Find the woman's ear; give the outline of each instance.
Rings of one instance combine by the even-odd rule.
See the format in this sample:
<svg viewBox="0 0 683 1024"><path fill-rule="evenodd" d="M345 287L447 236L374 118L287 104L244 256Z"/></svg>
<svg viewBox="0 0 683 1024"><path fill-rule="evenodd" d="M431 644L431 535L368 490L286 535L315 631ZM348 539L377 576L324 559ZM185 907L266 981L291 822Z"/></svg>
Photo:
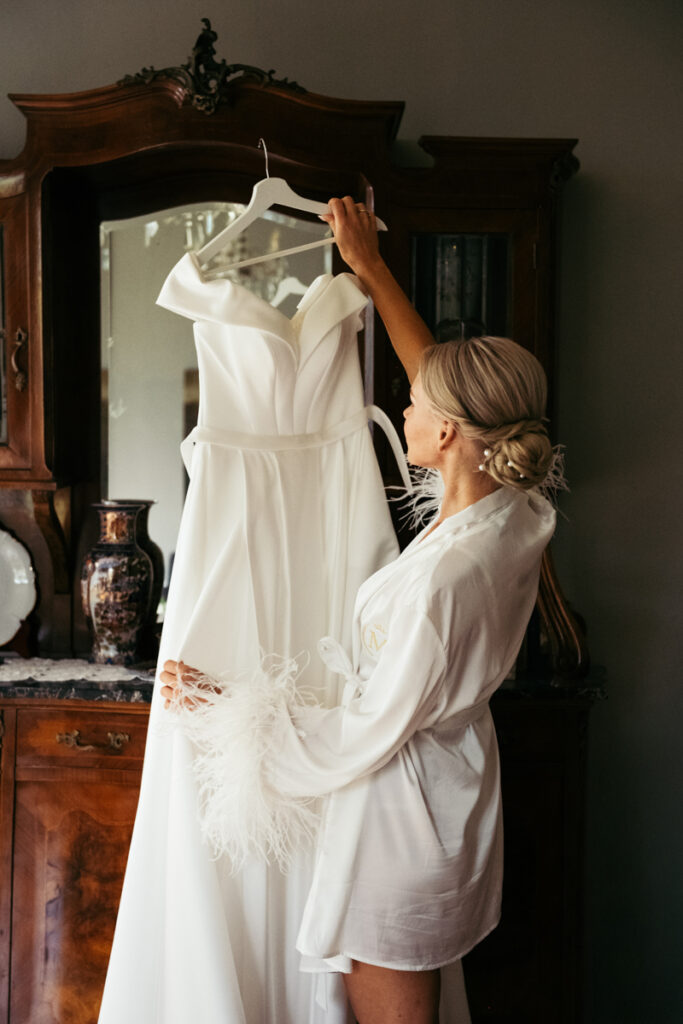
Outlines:
<svg viewBox="0 0 683 1024"><path fill-rule="evenodd" d="M451 421L444 420L441 425L438 446L440 451L444 450L450 446L457 436L457 429Z"/></svg>

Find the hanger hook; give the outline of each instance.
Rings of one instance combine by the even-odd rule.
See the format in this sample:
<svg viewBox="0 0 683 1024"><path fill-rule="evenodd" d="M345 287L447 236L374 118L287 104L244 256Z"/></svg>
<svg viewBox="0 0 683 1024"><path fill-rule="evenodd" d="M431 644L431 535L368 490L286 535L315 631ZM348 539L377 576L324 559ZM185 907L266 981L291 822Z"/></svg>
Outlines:
<svg viewBox="0 0 683 1024"><path fill-rule="evenodd" d="M265 168L266 178L269 178L269 160L267 147L265 142L263 138L259 138L258 144L258 148L262 148L264 152L265 156Z"/></svg>

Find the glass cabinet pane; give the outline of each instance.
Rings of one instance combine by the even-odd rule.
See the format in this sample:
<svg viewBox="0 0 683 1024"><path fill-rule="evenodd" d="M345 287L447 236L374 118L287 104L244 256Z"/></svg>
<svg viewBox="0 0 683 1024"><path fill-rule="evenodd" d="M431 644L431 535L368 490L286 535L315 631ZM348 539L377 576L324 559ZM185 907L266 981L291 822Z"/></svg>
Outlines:
<svg viewBox="0 0 683 1024"><path fill-rule="evenodd" d="M510 311L509 307L510 241L507 234L440 233L415 235L413 239L413 298L418 311L428 324L438 341L488 334L496 336L509 334Z"/></svg>

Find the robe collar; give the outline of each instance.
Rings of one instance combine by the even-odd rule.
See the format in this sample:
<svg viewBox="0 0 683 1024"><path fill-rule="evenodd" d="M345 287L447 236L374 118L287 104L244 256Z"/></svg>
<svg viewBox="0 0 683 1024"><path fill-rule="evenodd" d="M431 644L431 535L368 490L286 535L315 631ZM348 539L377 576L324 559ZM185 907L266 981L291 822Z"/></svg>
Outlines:
<svg viewBox="0 0 683 1024"><path fill-rule="evenodd" d="M519 499L523 500L527 497L518 489L503 485L459 512L447 517L429 536L425 536L431 528L431 523L427 524L404 550L404 554L415 549L423 550L427 546L431 546L431 541L437 541L445 535L450 535L467 529L496 515L500 509L512 504Z"/></svg>
<svg viewBox="0 0 683 1024"><path fill-rule="evenodd" d="M362 584L358 592L354 615L358 616L364 607L387 583L397 573L403 573L407 562L433 556L435 547L442 545L448 538L467 531L497 515L506 508L511 508L515 502L526 500L529 496L514 488L503 486L459 512L446 518L429 536L424 536L430 530L430 524L426 525L396 559L383 567ZM550 510L551 506L544 499L539 498Z"/></svg>

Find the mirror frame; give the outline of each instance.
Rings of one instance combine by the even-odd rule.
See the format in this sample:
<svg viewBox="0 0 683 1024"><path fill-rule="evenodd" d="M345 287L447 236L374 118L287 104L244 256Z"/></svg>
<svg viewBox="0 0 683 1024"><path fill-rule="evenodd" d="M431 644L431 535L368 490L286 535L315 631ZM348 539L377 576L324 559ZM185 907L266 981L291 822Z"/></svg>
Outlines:
<svg viewBox="0 0 683 1024"><path fill-rule="evenodd" d="M93 374L89 350L73 352L79 330L87 330L88 311L62 311L69 298L58 274L65 259L81 281L81 297L89 301L93 218L111 219L208 198L245 201L265 168L257 138L267 138L271 174L286 177L294 186L320 199L340 191L354 191L368 199L369 181L386 178L388 144L396 133L404 104L330 100L288 86L263 84L246 75L234 81L213 113L204 113L192 103L197 96L170 74L145 83L132 79L110 87L66 95L11 95L27 121L26 146L16 161L0 161L0 223L4 226L6 281L6 340L21 330L29 335L24 367L29 379L22 407L8 409L9 444L0 449L0 472L3 482L16 486L48 488L71 484L89 473L89 461L75 455L81 430L62 399L67 385L78 385ZM68 342L64 341L54 323L69 320Z"/></svg>

